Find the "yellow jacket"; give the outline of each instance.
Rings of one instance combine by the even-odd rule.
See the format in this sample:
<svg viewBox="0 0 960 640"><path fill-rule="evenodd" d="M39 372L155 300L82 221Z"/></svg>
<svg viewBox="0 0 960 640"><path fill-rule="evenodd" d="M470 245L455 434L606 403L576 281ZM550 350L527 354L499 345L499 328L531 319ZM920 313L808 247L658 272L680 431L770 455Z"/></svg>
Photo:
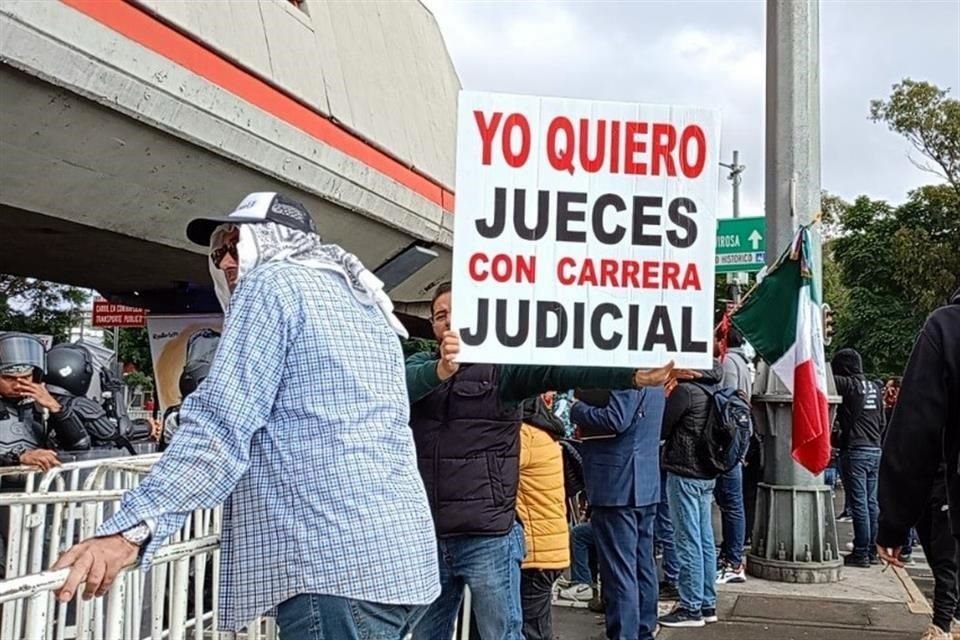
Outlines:
<svg viewBox="0 0 960 640"><path fill-rule="evenodd" d="M521 430L521 442L519 488L517 498L517 514L524 527L527 554L522 565L524 569L564 569L570 565L569 533L565 510L564 472L561 447L550 435L538 428L523 423Z"/></svg>

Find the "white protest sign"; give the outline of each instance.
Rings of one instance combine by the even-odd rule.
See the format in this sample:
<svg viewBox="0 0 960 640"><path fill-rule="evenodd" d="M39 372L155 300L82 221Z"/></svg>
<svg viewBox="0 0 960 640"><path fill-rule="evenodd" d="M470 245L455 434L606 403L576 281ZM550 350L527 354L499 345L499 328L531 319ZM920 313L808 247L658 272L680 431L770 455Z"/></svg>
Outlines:
<svg viewBox="0 0 960 640"><path fill-rule="evenodd" d="M453 265L453 326L461 332L461 362L636 367L658 366L673 359L679 367L708 368L712 367L714 274L720 126L718 113L710 109L466 92L460 93Z"/></svg>

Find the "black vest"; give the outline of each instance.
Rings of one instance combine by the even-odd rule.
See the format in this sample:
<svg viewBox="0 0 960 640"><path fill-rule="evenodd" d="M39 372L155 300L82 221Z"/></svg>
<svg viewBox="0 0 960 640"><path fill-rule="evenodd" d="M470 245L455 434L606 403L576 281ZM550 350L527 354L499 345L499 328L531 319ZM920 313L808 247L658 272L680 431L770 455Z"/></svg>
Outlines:
<svg viewBox="0 0 960 640"><path fill-rule="evenodd" d="M492 364L461 365L459 372L411 407L411 421L418 457L418 466L426 488L438 536L443 537L462 535L502 535L508 533L516 520L515 509L519 479L520 407L502 408L499 400L497 368Z"/></svg>

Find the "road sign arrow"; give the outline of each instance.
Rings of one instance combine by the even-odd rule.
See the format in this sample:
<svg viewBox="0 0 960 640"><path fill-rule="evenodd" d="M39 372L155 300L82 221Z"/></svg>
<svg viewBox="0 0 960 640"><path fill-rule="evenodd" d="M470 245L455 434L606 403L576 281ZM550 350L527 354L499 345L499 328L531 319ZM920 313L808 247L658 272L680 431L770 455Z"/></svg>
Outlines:
<svg viewBox="0 0 960 640"><path fill-rule="evenodd" d="M756 229L748 236L748 240L751 242L753 250L758 250L763 239L762 234Z"/></svg>

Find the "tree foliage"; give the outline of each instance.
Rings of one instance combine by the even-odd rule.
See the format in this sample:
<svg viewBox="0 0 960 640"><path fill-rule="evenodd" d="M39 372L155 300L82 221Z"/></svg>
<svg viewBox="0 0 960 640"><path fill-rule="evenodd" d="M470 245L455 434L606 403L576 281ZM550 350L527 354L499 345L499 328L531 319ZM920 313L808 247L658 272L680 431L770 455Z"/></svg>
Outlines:
<svg viewBox="0 0 960 640"><path fill-rule="evenodd" d="M4 274L0 274L0 331L16 331L34 334L53 336L55 344L69 340L71 328L79 325L82 320L82 310L89 303L90 297L89 292L83 289L29 278Z"/></svg>
<svg viewBox="0 0 960 640"><path fill-rule="evenodd" d="M833 348L854 347L863 355L866 370L877 375L894 375L902 372L915 337L929 312L945 303L951 292L960 286L960 198L948 184L923 187L911 193L907 202L895 209L885 202L872 200L864 196L844 206L840 220L844 232L824 247L824 281L825 299L835 310L836 335Z"/></svg>
<svg viewBox="0 0 960 640"><path fill-rule="evenodd" d="M960 283L960 101L948 97L948 91L927 83L906 79L895 85L889 99L872 101L870 111L872 119L901 134L927 159L926 169L945 179L947 183L922 187L910 193L906 202L897 207L862 196L850 204L827 194L823 200L824 221L832 229L824 248L824 297L835 309L836 334L832 348L853 347L861 352L867 372L876 375L901 374L916 336L929 312L944 304Z"/></svg>
<svg viewBox="0 0 960 640"><path fill-rule="evenodd" d="M893 91L888 100L875 100L871 102L870 114L873 121L886 123L891 130L901 134L924 156L934 164L914 162L918 167L940 176L950 184L955 192L960 196L960 100L949 98L949 89L942 89L932 84L907 78L892 87Z"/></svg>
<svg viewBox="0 0 960 640"><path fill-rule="evenodd" d="M138 371L143 373L147 376L152 376L153 373L148 331L144 328L124 328L119 330L119 351L120 361L126 364L132 364ZM113 331L107 331L104 335L104 346L113 349Z"/></svg>

